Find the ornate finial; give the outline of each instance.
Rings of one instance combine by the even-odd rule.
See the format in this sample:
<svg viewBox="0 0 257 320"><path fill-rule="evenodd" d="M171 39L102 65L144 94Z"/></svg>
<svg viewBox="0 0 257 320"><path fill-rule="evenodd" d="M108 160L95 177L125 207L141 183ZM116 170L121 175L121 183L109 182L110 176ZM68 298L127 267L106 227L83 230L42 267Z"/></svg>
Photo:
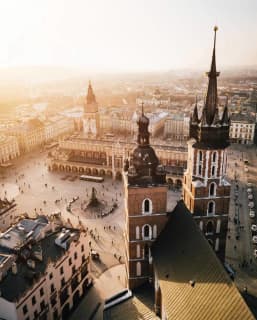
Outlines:
<svg viewBox="0 0 257 320"><path fill-rule="evenodd" d="M144 103L143 101L141 105L142 111L142 115L144 115Z"/></svg>

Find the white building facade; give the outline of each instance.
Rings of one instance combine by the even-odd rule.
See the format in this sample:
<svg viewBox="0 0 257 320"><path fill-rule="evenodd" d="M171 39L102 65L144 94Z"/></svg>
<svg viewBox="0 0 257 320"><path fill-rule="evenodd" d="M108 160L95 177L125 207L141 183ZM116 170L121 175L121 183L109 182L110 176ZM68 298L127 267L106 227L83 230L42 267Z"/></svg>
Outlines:
<svg viewBox="0 0 257 320"><path fill-rule="evenodd" d="M255 122L254 118L250 115L241 113L235 113L231 115L231 117L230 136L231 142L242 144L253 144L254 142L255 128Z"/></svg>
<svg viewBox="0 0 257 320"><path fill-rule="evenodd" d="M27 219L21 220L18 224L7 231L0 237L0 288L1 292L0 303L0 317L7 320L58 319L67 317L71 309L78 304L81 297L87 292L92 280L89 276L89 250L87 246L86 236L85 232L75 229L61 228L53 223L53 221L49 222L43 215L35 220ZM16 248L15 255L13 249Z"/></svg>
<svg viewBox="0 0 257 320"><path fill-rule="evenodd" d="M0 164L2 164L10 161L18 157L19 157L20 154L18 142L17 138L14 136L9 136L4 135L0 136Z"/></svg>

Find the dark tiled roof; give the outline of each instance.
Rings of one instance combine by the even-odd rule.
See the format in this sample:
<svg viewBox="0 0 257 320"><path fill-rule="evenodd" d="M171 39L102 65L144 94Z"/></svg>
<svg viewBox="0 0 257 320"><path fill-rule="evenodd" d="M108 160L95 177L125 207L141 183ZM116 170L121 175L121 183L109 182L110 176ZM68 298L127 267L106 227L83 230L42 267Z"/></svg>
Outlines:
<svg viewBox="0 0 257 320"><path fill-rule="evenodd" d="M179 201L173 212L169 213L169 220L153 246L153 259L155 268L157 273L162 294L162 300L166 313L167 319L186 320L203 320L210 319L215 320L254 319L254 318L234 284L225 271L221 263L195 223L190 212L186 208L183 201ZM191 280L195 281L195 285L191 286L189 282Z"/></svg>
<svg viewBox="0 0 257 320"><path fill-rule="evenodd" d="M234 122L242 122L251 124L255 123L255 117L250 114L243 113L239 112L241 113L232 113L231 116L231 121Z"/></svg>
<svg viewBox="0 0 257 320"><path fill-rule="evenodd" d="M41 262L35 259L33 259L35 262L35 269L30 269L24 261L20 258L16 261L17 265L17 274L13 274L11 270L8 271L7 276L4 277L0 283L1 296L9 301L15 301L27 291L33 285L33 281L38 281L43 274L46 269L48 264L50 261L54 262L60 259L60 257L64 255L65 250L55 244L55 240L59 233L54 233L48 236L47 236L35 245L41 245L43 257L43 261Z"/></svg>
<svg viewBox="0 0 257 320"><path fill-rule="evenodd" d="M129 299L119 304L104 311L104 315L103 319L106 320L156 320L160 319L155 314L153 310L154 304L154 295L153 288L146 284L136 289L133 293L134 295Z"/></svg>

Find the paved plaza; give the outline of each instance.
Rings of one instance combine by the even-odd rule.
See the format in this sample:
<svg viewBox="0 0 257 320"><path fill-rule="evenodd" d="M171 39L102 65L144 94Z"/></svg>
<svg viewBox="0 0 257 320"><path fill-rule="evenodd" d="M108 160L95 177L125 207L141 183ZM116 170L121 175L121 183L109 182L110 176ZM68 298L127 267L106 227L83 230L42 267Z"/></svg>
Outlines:
<svg viewBox="0 0 257 320"><path fill-rule="evenodd" d="M101 319L102 305L97 309L98 304L111 294L115 294L125 286L124 249L124 226L125 221L124 202L124 189L122 181L114 181L110 178L105 178L104 183L98 183L79 180L79 177L68 173L50 172L47 169L46 162L47 154L36 152L16 160L14 167L0 173L0 179L1 183L0 196L10 199L15 199L17 204L16 211L17 216L25 213L32 217L41 214L49 215L54 212L60 212L65 221L71 226L78 227L82 224L88 231L88 241L92 249L98 252L100 256L100 260L92 260L91 272L94 279L94 286L80 304L78 310L74 311L81 315L82 310L87 310L83 317L85 320L90 319L92 312L96 314L95 319ZM117 208L107 216L100 218L93 214L88 215L81 209L84 203L89 201L93 186L96 190L97 198L103 203L109 206L117 202ZM181 198L181 193L169 190L168 193L168 210L172 210L175 206L177 201ZM68 204L72 199L77 199L71 205L71 212L67 211Z"/></svg>

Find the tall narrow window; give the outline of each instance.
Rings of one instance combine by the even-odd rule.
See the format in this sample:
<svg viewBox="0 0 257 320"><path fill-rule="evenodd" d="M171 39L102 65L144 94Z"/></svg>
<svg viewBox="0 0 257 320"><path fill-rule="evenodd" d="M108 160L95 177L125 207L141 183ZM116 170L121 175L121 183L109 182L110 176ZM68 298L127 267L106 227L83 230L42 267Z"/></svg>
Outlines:
<svg viewBox="0 0 257 320"><path fill-rule="evenodd" d="M216 162L217 158L217 153L215 150L212 155L212 162Z"/></svg>
<svg viewBox="0 0 257 320"><path fill-rule="evenodd" d="M210 201L209 203L208 201L207 215L211 215L215 214L215 202L214 201Z"/></svg>
<svg viewBox="0 0 257 320"><path fill-rule="evenodd" d="M144 225L142 229L142 238L145 240L150 240L152 237L152 230L150 225Z"/></svg>
<svg viewBox="0 0 257 320"><path fill-rule="evenodd" d="M152 212L152 201L149 199L144 199L142 203L142 213L145 214L151 214Z"/></svg>
<svg viewBox="0 0 257 320"><path fill-rule="evenodd" d="M206 233L210 235L211 234L213 234L213 223L210 221L209 221L206 226Z"/></svg>
<svg viewBox="0 0 257 320"><path fill-rule="evenodd" d="M140 246L141 245L137 244L137 258L140 258Z"/></svg>
<svg viewBox="0 0 257 320"><path fill-rule="evenodd" d="M221 224L221 220L219 220L221 219L217 220L216 233L220 233Z"/></svg>
<svg viewBox="0 0 257 320"><path fill-rule="evenodd" d="M154 225L153 228L153 237L154 239L157 238L157 225Z"/></svg>
<svg viewBox="0 0 257 320"><path fill-rule="evenodd" d="M202 151L199 151L199 161L202 161L203 160L203 156Z"/></svg>
<svg viewBox="0 0 257 320"><path fill-rule="evenodd" d="M214 182L210 184L209 191L209 196L216 196L216 183Z"/></svg>
<svg viewBox="0 0 257 320"><path fill-rule="evenodd" d="M215 251L218 251L219 249L219 238L217 238L215 242Z"/></svg>
<svg viewBox="0 0 257 320"><path fill-rule="evenodd" d="M138 225L136 228L136 239L140 239L140 229Z"/></svg>
<svg viewBox="0 0 257 320"><path fill-rule="evenodd" d="M137 262L136 267L136 274L137 276L141 276L141 263L139 262Z"/></svg>
<svg viewBox="0 0 257 320"><path fill-rule="evenodd" d="M214 165L212 166L211 175L214 176L215 176L215 166Z"/></svg>

